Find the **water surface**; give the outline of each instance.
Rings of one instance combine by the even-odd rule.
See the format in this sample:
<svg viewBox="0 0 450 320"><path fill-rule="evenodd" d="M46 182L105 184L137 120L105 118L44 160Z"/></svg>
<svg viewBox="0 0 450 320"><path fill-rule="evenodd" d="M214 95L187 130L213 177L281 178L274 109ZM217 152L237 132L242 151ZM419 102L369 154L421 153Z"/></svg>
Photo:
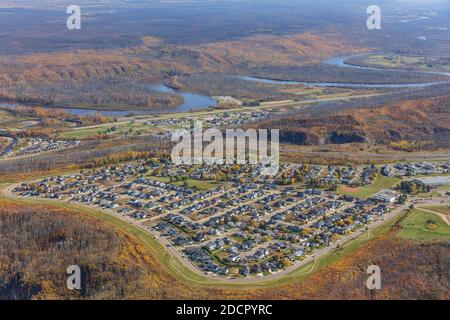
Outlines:
<svg viewBox="0 0 450 320"><path fill-rule="evenodd" d="M84 116L89 114L100 113L106 116L124 116L132 114L137 115L143 115L156 114L185 112L193 110L204 109L215 106L217 105L217 101L208 96L188 92L172 88L162 83L154 84L148 88L158 92L170 94L176 94L182 96L184 100L182 104L176 107L172 107L144 110L137 110L130 108L130 110L124 110L116 111L110 110L75 108L59 108L71 114ZM5 103L0 102L0 107L4 108L13 109L20 105L24 105L25 104Z"/></svg>

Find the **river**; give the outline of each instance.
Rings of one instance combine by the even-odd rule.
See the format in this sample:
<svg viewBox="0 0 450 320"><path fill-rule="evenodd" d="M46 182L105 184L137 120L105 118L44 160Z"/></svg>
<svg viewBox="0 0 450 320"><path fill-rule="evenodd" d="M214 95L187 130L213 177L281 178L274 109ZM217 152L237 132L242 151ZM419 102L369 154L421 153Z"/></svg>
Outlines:
<svg viewBox="0 0 450 320"><path fill-rule="evenodd" d="M99 112L100 113L106 116L125 116L130 114L141 115L172 113L187 112L191 110L204 109L209 107L213 107L217 105L217 101L208 96L188 92L172 88L162 83L154 84L149 87L152 90L157 91L162 93L175 94L182 96L184 100L181 105L171 108L166 108L143 110L122 110L118 111L100 110L77 108L60 108L69 113L76 115L85 115ZM21 104L13 103L0 102L0 107L5 108L13 109Z"/></svg>
<svg viewBox="0 0 450 320"><path fill-rule="evenodd" d="M330 87L353 88L382 89L418 88L423 88L445 83L447 81L442 81L422 83L390 83L386 84L366 83L329 82L317 82L295 81L280 80L261 78L256 77L242 76L240 79L262 83L284 85L304 85L308 87ZM345 61L358 55L348 55L346 56L333 57L323 61L322 63L339 67L347 68L384 71L391 72L407 71L409 70L390 69L371 67L349 64ZM419 72L422 73L450 76L450 73L445 72L421 71Z"/></svg>
<svg viewBox="0 0 450 320"><path fill-rule="evenodd" d="M386 89L391 88L391 89L400 88L420 88L429 87L435 85L446 83L445 81L424 83L395 84L380 84L358 83L327 82L316 82L294 81L277 80L245 76L240 78L247 81L252 81L260 83L274 84L283 85L303 85L307 87L330 87L353 88L382 89Z"/></svg>
<svg viewBox="0 0 450 320"><path fill-rule="evenodd" d="M149 89L163 93L182 95L184 102L180 105L173 108L167 108L143 110L125 110L117 111L97 110L77 108L64 108L64 110L72 114L79 115L85 115L99 112L106 116L125 116L130 114L141 115L171 113L186 112L193 110L205 109L217 105L217 101L208 96L188 92L172 88L162 83L150 85ZM308 87L332 87L355 88L380 89L420 88L423 88L445 83L445 81L422 83L393 83L387 84L365 83L327 82L313 82L299 81L279 80L246 76L235 76L239 79L261 83L281 85L304 85ZM344 68L352 68L370 70L380 70L390 72L406 71L405 70L378 68L348 64L346 61L356 55L348 55L346 56L333 57L323 61L323 63ZM450 76L450 73L446 72L420 71L422 73ZM18 104L10 103L0 103L0 107L9 108L15 108Z"/></svg>

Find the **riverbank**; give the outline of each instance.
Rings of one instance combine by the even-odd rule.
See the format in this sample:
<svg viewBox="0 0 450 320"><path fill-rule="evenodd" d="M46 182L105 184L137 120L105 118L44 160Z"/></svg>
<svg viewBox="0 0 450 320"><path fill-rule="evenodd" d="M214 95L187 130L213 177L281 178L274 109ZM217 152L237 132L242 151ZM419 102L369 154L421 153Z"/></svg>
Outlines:
<svg viewBox="0 0 450 320"><path fill-rule="evenodd" d="M106 109L92 107L60 106L52 106L48 105L44 106L34 103L22 103L4 100L0 102L0 108L13 109L19 106L41 107L57 109L61 109L73 115L80 115L82 116L98 112L105 116L111 116L144 115L187 112L215 107L217 105L217 101L211 97L199 94L192 93L185 91L169 87L163 83L159 83L150 85L149 89L153 90L160 93L175 95L180 97L180 103L176 106L169 106L165 108L125 108L127 107L120 108L120 107L112 109L110 108Z"/></svg>

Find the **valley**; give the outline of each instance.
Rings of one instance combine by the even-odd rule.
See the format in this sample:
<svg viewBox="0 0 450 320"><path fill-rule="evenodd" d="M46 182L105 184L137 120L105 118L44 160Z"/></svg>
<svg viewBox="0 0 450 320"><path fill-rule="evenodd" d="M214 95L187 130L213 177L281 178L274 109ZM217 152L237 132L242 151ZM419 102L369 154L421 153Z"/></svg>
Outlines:
<svg viewBox="0 0 450 320"><path fill-rule="evenodd" d="M366 29L366 7L356 0L333 3L329 0L157 1L80 1L82 29L66 29L66 3L61 0L48 0L45 7L31 0L2 1L0 7L0 299L5 300L129 300L311 299L448 300L448 276L450 185L450 69L448 21L450 7L446 2L416 3L382 0L382 29ZM81 289L71 290L65 286L67 266L78 265L85 280ZM382 268L382 289L369 289L365 284L371 264Z"/></svg>

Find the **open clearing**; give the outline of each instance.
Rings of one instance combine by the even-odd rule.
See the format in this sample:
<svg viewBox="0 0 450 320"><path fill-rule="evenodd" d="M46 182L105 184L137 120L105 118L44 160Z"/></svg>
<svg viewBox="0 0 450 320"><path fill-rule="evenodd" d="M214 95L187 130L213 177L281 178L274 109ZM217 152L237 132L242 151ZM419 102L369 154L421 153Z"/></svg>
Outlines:
<svg viewBox="0 0 450 320"><path fill-rule="evenodd" d="M401 223L402 229L398 232L398 237L419 241L449 240L450 234L450 227L436 214L418 209L413 209Z"/></svg>
<svg viewBox="0 0 450 320"><path fill-rule="evenodd" d="M379 174L378 176L371 185L363 187L357 187L339 186L337 192L340 194L352 196L360 198L367 198L383 189L391 188L400 182L400 178L385 177Z"/></svg>
<svg viewBox="0 0 450 320"><path fill-rule="evenodd" d="M392 55L374 54L376 55L371 55L362 60L363 64L374 67L379 67L399 69L409 69L425 71L445 71L449 70L450 66L446 59L441 59L437 57L414 56L402 55Z"/></svg>

